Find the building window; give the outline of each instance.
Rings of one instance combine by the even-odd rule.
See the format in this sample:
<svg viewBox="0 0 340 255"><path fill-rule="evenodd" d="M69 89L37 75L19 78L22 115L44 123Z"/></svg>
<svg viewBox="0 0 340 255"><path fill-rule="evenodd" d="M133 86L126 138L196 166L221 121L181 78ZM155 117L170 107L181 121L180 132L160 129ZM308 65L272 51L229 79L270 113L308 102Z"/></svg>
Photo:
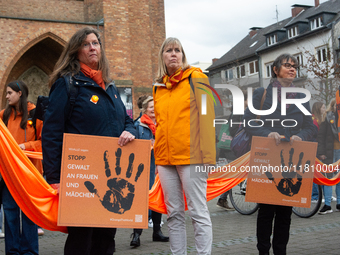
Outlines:
<svg viewBox="0 0 340 255"><path fill-rule="evenodd" d="M293 56L297 59L298 63L298 69L296 71L296 76L297 78L301 77L301 68L303 64L303 59L302 54L298 54Z"/></svg>
<svg viewBox="0 0 340 255"><path fill-rule="evenodd" d="M313 19L310 21L311 29L312 30L316 29L322 26L323 25L322 22L322 17L318 17L314 19Z"/></svg>
<svg viewBox="0 0 340 255"><path fill-rule="evenodd" d="M237 78L240 78L245 77L245 65L240 65L242 66L238 66L237 69Z"/></svg>
<svg viewBox="0 0 340 255"><path fill-rule="evenodd" d="M292 38L297 36L298 35L298 31L297 26L293 27L288 30L288 38Z"/></svg>
<svg viewBox="0 0 340 255"><path fill-rule="evenodd" d="M319 62L323 62L328 60L329 62L330 58L330 54L328 50L327 51L327 47L322 47L317 49L316 48L316 53L317 59Z"/></svg>
<svg viewBox="0 0 340 255"><path fill-rule="evenodd" d="M267 43L268 47L270 45L272 45L277 43L277 36L275 33L274 35L268 36L267 39Z"/></svg>
<svg viewBox="0 0 340 255"><path fill-rule="evenodd" d="M259 69L258 61L256 60L249 63L249 74L253 74L258 73Z"/></svg>
<svg viewBox="0 0 340 255"><path fill-rule="evenodd" d="M229 81L233 80L233 69L230 69L226 70L225 74L226 76L226 80Z"/></svg>
<svg viewBox="0 0 340 255"><path fill-rule="evenodd" d="M266 64L266 76L267 78L271 78L272 76L272 72L273 62L271 63Z"/></svg>

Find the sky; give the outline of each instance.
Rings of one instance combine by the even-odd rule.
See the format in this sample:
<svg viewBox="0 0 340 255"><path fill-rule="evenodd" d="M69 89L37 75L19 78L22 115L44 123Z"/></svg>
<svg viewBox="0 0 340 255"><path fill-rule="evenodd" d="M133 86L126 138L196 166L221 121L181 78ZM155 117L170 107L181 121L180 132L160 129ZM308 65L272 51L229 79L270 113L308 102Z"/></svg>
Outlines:
<svg viewBox="0 0 340 255"><path fill-rule="evenodd" d="M314 6L316 0L223 0L164 0L165 8L165 15L166 37L177 37L181 42L189 63L191 64L198 61L210 61L214 58L220 58L226 53L249 33L251 27L266 27L276 22L277 18L276 9L278 12L278 21L282 20L291 16L292 5L297 4ZM319 0L320 4L327 0Z"/></svg>

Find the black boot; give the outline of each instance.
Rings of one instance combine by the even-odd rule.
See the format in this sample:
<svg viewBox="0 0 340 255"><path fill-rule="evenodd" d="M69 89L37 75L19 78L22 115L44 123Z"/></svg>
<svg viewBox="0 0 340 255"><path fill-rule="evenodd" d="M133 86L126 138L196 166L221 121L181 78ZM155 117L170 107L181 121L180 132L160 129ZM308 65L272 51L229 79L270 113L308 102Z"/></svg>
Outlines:
<svg viewBox="0 0 340 255"><path fill-rule="evenodd" d="M153 234L153 241L167 242L169 241L169 237L164 236L161 230L159 229L158 231L154 231Z"/></svg>
<svg viewBox="0 0 340 255"><path fill-rule="evenodd" d="M132 241L130 242L130 246L137 247L141 246L140 245L140 234L136 232L135 231L132 235L131 233Z"/></svg>

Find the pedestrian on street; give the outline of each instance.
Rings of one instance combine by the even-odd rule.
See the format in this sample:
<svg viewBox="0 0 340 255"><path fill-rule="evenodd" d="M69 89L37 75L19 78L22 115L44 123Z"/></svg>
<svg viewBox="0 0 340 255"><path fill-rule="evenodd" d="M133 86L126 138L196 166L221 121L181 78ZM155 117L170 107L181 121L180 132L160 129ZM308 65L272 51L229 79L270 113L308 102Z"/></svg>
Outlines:
<svg viewBox="0 0 340 255"><path fill-rule="evenodd" d="M114 84L110 79L109 64L104 51L99 31L90 27L86 27L77 31L71 38L65 47L50 78L49 84L51 88L48 107L46 112L42 138L44 166L47 182L55 189L59 190L63 139L64 133L115 137L119 137L118 143L121 147L134 140L136 133L132 119L127 115L125 107ZM64 255L112 255L115 250L115 228L75 227L68 227L68 235L64 249ZM71 110L69 90L76 91L76 97Z"/></svg>
<svg viewBox="0 0 340 255"><path fill-rule="evenodd" d="M326 108L324 104L323 103L318 101L319 102L315 102L312 107L312 114L313 124L318 128L318 132L319 132L320 124L324 121L325 117ZM318 197L319 197L318 186L316 183L313 183L312 194L312 203L317 203ZM317 133L313 139L314 142L317 142L317 138L318 134Z"/></svg>
<svg viewBox="0 0 340 255"><path fill-rule="evenodd" d="M206 195L208 171L202 170L197 170L216 162L215 140L215 131L212 123L215 116L213 102L210 96L206 96L206 113L202 115L201 108L202 90L196 88L201 85L205 90L209 84L207 76L202 73L201 69L189 66L181 43L177 38L167 38L162 45L158 57L158 72L153 92L157 127L155 137L155 159L167 209L167 222L170 240L170 249L173 254L186 254L187 245L185 219L185 196L189 212L194 228L197 254L210 254L212 246L212 228Z"/></svg>
<svg viewBox="0 0 340 255"><path fill-rule="evenodd" d="M154 106L153 97L149 96L142 102L142 111L143 115L141 116L139 124L137 127L137 134L136 138L139 139L151 140L153 147L155 139L156 122L154 110ZM151 210L151 217L153 225L153 233L152 237L153 241L167 242L169 241L169 237L163 235L161 230L161 226L162 214ZM149 189L151 189L154 183L155 179L155 161L154 152L152 148L151 152L150 167L150 174ZM132 239L130 245L136 247L140 246L140 236L143 230L141 229L135 229L132 235Z"/></svg>
<svg viewBox="0 0 340 255"><path fill-rule="evenodd" d="M272 78L271 82L267 88L266 96L262 109L267 110L271 108L273 104L272 100L273 96L273 88L277 88L277 108L272 114L259 117L265 124L260 128L256 126L255 122L252 126L245 125L246 132L252 135L274 138L277 145L281 143L281 136L285 136L284 139L292 144L296 141L304 141L311 140L317 131L317 127L313 123L312 117L303 114L299 108L293 104L287 105L286 116L281 115L281 88L288 87L294 87L293 82L295 78L298 67L298 62L296 58L289 54L282 54L273 61L272 74ZM267 204L260 204L257 219L257 247L260 255L268 254L271 246L271 240L270 238L273 232L273 250L275 255L281 255L286 254L290 228L292 208L291 206L287 206ZM255 109L259 109L264 92L264 88L260 88L254 91L253 100L253 105ZM287 118L293 119L297 125L287 128L280 125L281 121ZM246 124L251 119L255 119L256 115L247 108L245 112L244 119ZM301 93L287 93L287 98L294 99L304 98L306 96ZM264 121L266 119L274 119L278 120L273 125L269 122ZM302 104L310 112L309 102ZM286 126L292 126L288 120Z"/></svg>
<svg viewBox="0 0 340 255"><path fill-rule="evenodd" d="M35 106L33 103L27 101L28 94L29 92L26 84L22 81L17 80L8 84L6 90L6 97L8 104L6 108L0 112L0 117L22 150L41 152L41 133L43 125L41 120L33 121L33 118ZM37 225L33 222L22 212L12 196L9 189L5 185L2 191L2 200L4 213L5 233L5 246L6 254L39 254L38 235ZM41 160L32 160L32 162L40 173L42 173L42 165Z"/></svg>
<svg viewBox="0 0 340 255"><path fill-rule="evenodd" d="M336 99L333 99L328 107L326 111L326 116L325 120L321 123L318 136L318 150L317 154L324 164L332 164L340 159L340 144L338 134L338 130L336 125L338 117L336 106ZM324 205L318 213L322 215L334 212L331 207L332 193L333 186L322 185L325 200ZM340 211L340 182L336 186L337 204L336 209ZM326 173L328 178L332 178L333 173Z"/></svg>

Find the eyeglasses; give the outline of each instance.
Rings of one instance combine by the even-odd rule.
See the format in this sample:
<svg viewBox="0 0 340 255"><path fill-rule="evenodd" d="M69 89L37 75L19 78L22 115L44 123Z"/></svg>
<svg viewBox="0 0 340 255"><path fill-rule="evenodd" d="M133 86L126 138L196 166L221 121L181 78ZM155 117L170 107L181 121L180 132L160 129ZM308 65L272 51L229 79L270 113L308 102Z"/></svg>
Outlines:
<svg viewBox="0 0 340 255"><path fill-rule="evenodd" d="M287 62L282 64L285 68L289 69L293 67L296 71L299 67L298 65L293 65Z"/></svg>
<svg viewBox="0 0 340 255"><path fill-rule="evenodd" d="M90 47L91 44L94 48L96 48L100 46L100 42L96 41L92 41L94 42L86 42L82 44L82 47L85 49L91 48Z"/></svg>

